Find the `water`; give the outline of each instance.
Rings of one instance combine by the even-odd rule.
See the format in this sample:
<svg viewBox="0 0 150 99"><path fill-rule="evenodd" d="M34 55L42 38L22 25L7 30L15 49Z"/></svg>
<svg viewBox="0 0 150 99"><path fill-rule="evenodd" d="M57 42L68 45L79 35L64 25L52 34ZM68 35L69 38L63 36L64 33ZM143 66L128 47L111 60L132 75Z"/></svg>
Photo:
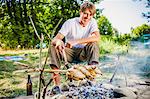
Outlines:
<svg viewBox="0 0 150 99"><path fill-rule="evenodd" d="M20 56L3 56L5 57L0 57L0 61L11 60L11 61L15 61L24 60L24 57Z"/></svg>

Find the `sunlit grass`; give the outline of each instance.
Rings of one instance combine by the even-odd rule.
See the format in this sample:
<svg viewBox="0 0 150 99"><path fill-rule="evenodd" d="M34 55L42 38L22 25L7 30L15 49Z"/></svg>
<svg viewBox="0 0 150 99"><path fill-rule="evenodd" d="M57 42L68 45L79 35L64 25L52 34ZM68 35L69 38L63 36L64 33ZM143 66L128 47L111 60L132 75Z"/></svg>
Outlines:
<svg viewBox="0 0 150 99"><path fill-rule="evenodd" d="M22 60L18 62L24 63L28 65L28 67L21 66L19 65L15 65L14 62L16 61L0 61L0 95L1 99L3 97L11 98L22 95L26 95L26 91L27 75L29 74L31 75L33 86L33 93L38 90L37 87L38 89L37 85L38 86L39 73L35 72L31 73L26 73L22 72L18 73L14 73L17 69L17 71L20 70L31 68L39 68L39 53L30 53L30 51L28 55L26 52L27 55L25 60ZM5 54L0 56L16 56L14 55L22 56L25 54L23 53L19 54ZM50 77L51 75L48 73L44 73L44 76L46 80L44 81L48 82L47 81ZM42 59L43 63L45 62L45 58L47 54L47 52L43 52L42 55ZM50 68L47 66L46 64L46 68Z"/></svg>
<svg viewBox="0 0 150 99"><path fill-rule="evenodd" d="M128 43L127 45L123 45L116 42L111 38L106 36L102 36L99 43L100 50L100 54L108 54L112 53L110 54L117 53L123 53L127 52L128 48Z"/></svg>
<svg viewBox="0 0 150 99"><path fill-rule="evenodd" d="M14 61L0 61L0 97L14 97L22 95L26 95L26 89L27 75L30 74L32 79L33 86L33 93L34 93L38 90L38 86L39 74L38 72L28 73L20 73L14 74L15 71L31 68L39 68L39 61L40 63L39 56L39 51L33 52L31 54L31 51L27 52L28 51L21 53L20 51L17 55L17 52L10 54L12 53L6 54L8 53L1 54L1 56L16 56L14 55L20 56L24 56L25 58L25 60L18 61L20 62L28 65L28 67L21 66L17 65L14 65ZM112 40L108 38L102 38L99 45L100 49L100 54L101 56L108 53L116 53L121 52L121 53L126 51L128 47L125 45L120 45L116 43ZM99 78L97 78L97 81L103 81L106 79L110 79L111 73L104 73L104 75ZM51 74L47 73L44 73L44 78L46 83L48 83L49 79L51 78ZM42 64L44 64L47 53L47 51L46 51L42 53ZM62 82L66 82L66 79L64 75L62 75L61 78L62 78ZM100 61L105 61L105 57L100 57ZM48 63L49 65L49 59L45 68L49 68ZM49 87L50 89L53 85L53 82Z"/></svg>

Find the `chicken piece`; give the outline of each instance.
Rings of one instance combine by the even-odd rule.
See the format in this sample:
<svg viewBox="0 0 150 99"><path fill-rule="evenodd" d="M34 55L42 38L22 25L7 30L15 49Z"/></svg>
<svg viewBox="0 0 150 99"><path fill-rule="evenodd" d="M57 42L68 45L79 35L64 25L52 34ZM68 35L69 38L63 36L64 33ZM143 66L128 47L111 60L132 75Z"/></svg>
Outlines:
<svg viewBox="0 0 150 99"><path fill-rule="evenodd" d="M80 66L76 68L81 71L89 80L93 80L94 78L88 70L83 66Z"/></svg>
<svg viewBox="0 0 150 99"><path fill-rule="evenodd" d="M73 68L69 69L67 73L66 72L66 76L69 78L67 79L71 79L76 80L76 81L85 79L86 77L81 71L77 69L76 69Z"/></svg>
<svg viewBox="0 0 150 99"><path fill-rule="evenodd" d="M102 72L101 71L97 66L95 70L96 74L101 75L102 75Z"/></svg>
<svg viewBox="0 0 150 99"><path fill-rule="evenodd" d="M90 65L92 66L85 66L85 67L95 79L96 76L96 71L95 73L96 66Z"/></svg>

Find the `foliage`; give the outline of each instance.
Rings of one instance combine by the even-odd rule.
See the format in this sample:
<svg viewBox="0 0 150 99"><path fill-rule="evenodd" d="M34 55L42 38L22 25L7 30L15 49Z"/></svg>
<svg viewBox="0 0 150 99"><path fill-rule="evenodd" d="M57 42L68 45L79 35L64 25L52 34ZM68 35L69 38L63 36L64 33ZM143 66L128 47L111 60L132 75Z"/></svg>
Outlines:
<svg viewBox="0 0 150 99"><path fill-rule="evenodd" d="M109 21L106 17L102 15L99 19L98 17L98 27L100 31L101 36L100 45L100 54L114 53L118 52L122 53L127 51L125 50L127 50L129 45L132 38L130 34L124 34L120 35L119 36L118 31L117 29L112 27L111 23Z"/></svg>
<svg viewBox="0 0 150 99"><path fill-rule="evenodd" d="M3 48L7 49L11 48L11 49L19 47L17 46L19 45L22 49L23 47L27 48L31 47L37 42L36 39L35 37L34 39L34 31L31 25L29 25L27 20L27 16L25 16L25 9L23 3L21 6L21 2L18 2L18 3L13 0L11 1L5 1L5 5L4 3L0 8L2 11L1 13L0 11L1 16L0 17L0 35L1 37L0 42L0 46ZM24 14L22 14L23 12L24 10Z"/></svg>
<svg viewBox="0 0 150 99"><path fill-rule="evenodd" d="M150 25L144 24L142 25L137 27L132 30L132 36L135 40L136 39L140 37L144 34L150 34Z"/></svg>
<svg viewBox="0 0 150 99"><path fill-rule="evenodd" d="M45 38L44 42L48 44L49 40L47 36L47 34L51 36L52 37L53 36L52 31L60 19L63 18L63 20L55 32L57 33L63 23L68 19L74 17L79 16L79 5L84 1L82 0L46 0L40 1L34 0L1 0L0 3L1 4L0 9L0 38L1 36L0 43L0 47L7 49L14 49L18 47L21 48L34 48L39 42L38 38L37 37L34 32L33 25L32 27L29 17L30 15L32 19L39 35L42 33L44 34L44 38ZM95 3L101 0L90 0Z"/></svg>
<svg viewBox="0 0 150 99"><path fill-rule="evenodd" d="M115 42L121 45L124 45L129 46L130 42L132 39L131 35L129 34L121 34L123 35L114 36L113 39Z"/></svg>
<svg viewBox="0 0 150 99"><path fill-rule="evenodd" d="M110 36L114 34L113 32L113 28L111 24L108 19L104 16L102 14L102 17L101 15L99 19L98 17L98 26L100 33L100 34L105 35L110 35Z"/></svg>
<svg viewBox="0 0 150 99"><path fill-rule="evenodd" d="M124 39L117 37L112 37L108 35L101 35L100 43L99 44L100 50L100 54L116 53L123 53L127 51L129 44L129 42L127 42L128 40L126 42L126 39ZM120 41L117 40L116 42L116 39L120 39ZM122 40L122 43L119 42Z"/></svg>

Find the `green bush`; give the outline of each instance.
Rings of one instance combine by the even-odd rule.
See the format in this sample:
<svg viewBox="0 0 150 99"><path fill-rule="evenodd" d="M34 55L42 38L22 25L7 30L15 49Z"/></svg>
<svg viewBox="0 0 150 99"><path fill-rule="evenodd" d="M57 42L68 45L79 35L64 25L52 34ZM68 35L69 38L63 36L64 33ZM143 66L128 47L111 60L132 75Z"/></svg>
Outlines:
<svg viewBox="0 0 150 99"><path fill-rule="evenodd" d="M141 37L142 36L144 35L142 34L149 34L150 32L150 25L144 24L142 25L137 27L133 29L132 29L131 33L132 31L132 37L135 39L137 39Z"/></svg>
<svg viewBox="0 0 150 99"><path fill-rule="evenodd" d="M120 41L119 42L120 38L115 38L114 40L114 37L110 36L106 35L108 36L104 35L101 35L100 43L99 44L100 50L100 54L116 53L122 53L127 51L129 44L127 43L129 43L127 39L127 41L123 39L124 41L123 42L125 43L119 43Z"/></svg>
<svg viewBox="0 0 150 99"><path fill-rule="evenodd" d="M113 35L114 34L112 25L111 24L108 19L104 16L103 15L99 17L98 20L98 27L101 35Z"/></svg>

